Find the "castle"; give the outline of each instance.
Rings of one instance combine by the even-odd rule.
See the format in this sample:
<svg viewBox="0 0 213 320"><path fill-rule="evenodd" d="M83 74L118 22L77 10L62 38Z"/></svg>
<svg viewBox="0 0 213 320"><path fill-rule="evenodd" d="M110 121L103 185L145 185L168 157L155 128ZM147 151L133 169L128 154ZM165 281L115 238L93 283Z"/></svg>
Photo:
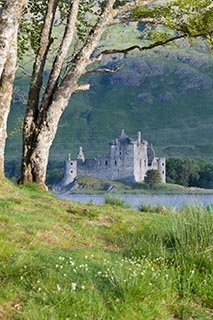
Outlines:
<svg viewBox="0 0 213 320"><path fill-rule="evenodd" d="M64 163L64 176L61 185L66 186L74 181L77 176L87 176L104 180L116 180L130 182L137 182L144 181L144 179L148 170L153 169L158 170L160 174L162 182L165 183L166 179L165 170L165 158L159 158L155 157L155 153L151 144L144 140L142 141L141 132L138 132L136 139L130 139L122 129L120 137L114 140L110 145L110 151L109 155L105 156L88 159L86 160L81 146L76 159L71 159L70 153Z"/></svg>

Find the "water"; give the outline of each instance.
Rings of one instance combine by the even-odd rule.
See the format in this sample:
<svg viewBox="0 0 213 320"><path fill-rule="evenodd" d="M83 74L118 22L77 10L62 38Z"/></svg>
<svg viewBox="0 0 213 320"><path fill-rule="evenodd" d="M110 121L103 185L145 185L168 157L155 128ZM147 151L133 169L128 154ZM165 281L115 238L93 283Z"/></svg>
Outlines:
<svg viewBox="0 0 213 320"><path fill-rule="evenodd" d="M114 195L114 197L124 200L127 204L136 209L138 209L141 204L148 204L155 205L159 204L168 207L179 209L185 205L194 204L203 206L207 206L209 204L213 204L213 195L186 195L188 194L180 195L163 195L165 194L157 195L150 195L128 194L121 194L117 195ZM91 202L95 204L100 204L104 203L106 195L100 194L96 195L80 194L74 194L67 193L63 194L59 194L58 197L78 202L87 203Z"/></svg>

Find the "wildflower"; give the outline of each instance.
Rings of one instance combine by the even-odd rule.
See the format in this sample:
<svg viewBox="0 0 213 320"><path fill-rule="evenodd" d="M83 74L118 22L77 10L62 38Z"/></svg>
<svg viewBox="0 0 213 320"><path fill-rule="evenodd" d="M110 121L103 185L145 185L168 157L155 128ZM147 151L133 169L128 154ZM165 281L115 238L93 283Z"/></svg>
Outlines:
<svg viewBox="0 0 213 320"><path fill-rule="evenodd" d="M60 288L59 284L57 284L57 290L60 291L61 291L61 286Z"/></svg>
<svg viewBox="0 0 213 320"><path fill-rule="evenodd" d="M59 256L59 260L63 261L65 258L61 256Z"/></svg>
<svg viewBox="0 0 213 320"><path fill-rule="evenodd" d="M73 283L71 284L72 290L76 290L76 288L77 284L75 283Z"/></svg>

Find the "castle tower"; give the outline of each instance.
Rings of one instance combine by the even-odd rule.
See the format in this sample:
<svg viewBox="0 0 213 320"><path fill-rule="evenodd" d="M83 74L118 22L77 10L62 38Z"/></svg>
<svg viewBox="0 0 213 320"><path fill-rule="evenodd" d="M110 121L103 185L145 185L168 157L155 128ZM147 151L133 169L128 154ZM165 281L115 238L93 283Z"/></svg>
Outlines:
<svg viewBox="0 0 213 320"><path fill-rule="evenodd" d="M64 161L64 176L62 182L63 186L65 186L73 182L77 175L77 162L76 160L72 160L70 154L67 155L67 160Z"/></svg>
<svg viewBox="0 0 213 320"><path fill-rule="evenodd" d="M77 154L77 159L80 160L82 160L84 162L85 161L85 157L83 151L83 149L80 145L78 156Z"/></svg>
<svg viewBox="0 0 213 320"><path fill-rule="evenodd" d="M160 174L162 183L166 183L166 160L163 156L162 158L159 158L158 161L158 170Z"/></svg>
<svg viewBox="0 0 213 320"><path fill-rule="evenodd" d="M140 145L142 141L141 137L141 133L139 130L137 133L137 145L139 146Z"/></svg>

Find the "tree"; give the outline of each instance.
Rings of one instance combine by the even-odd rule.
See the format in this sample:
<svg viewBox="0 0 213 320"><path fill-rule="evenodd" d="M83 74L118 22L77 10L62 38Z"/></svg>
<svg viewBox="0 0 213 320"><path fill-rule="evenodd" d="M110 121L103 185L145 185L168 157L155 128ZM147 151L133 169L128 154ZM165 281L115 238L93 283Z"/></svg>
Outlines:
<svg viewBox="0 0 213 320"><path fill-rule="evenodd" d="M167 160L167 181L172 183L179 184L185 186L197 186L199 181L200 171L202 163L193 159L185 158L171 158Z"/></svg>
<svg viewBox="0 0 213 320"><path fill-rule="evenodd" d="M89 84L79 84L79 79L84 75L93 72L115 72L117 69L112 70L104 68L94 68L86 69L90 65L101 60L102 56L112 52L103 52L93 56L94 52L98 45L102 35L106 28L111 25L118 22L126 13L139 6L150 4L154 0L127 1L121 2L113 0L97 1L95 8L93 0L74 0L71 2L66 1L67 18L64 33L54 60L51 69L50 75L42 95L44 71L48 56L51 51L51 47L53 40L52 36L59 0L48 0L46 7L46 11L40 37L31 80L28 102L24 123L23 136L23 145L22 168L20 180L21 183L30 182L36 182L45 186L46 170L48 161L49 151L56 133L58 123L63 112L68 104L69 100L74 93L80 90L89 90ZM89 11L89 17L85 24L85 6Z"/></svg>
<svg viewBox="0 0 213 320"><path fill-rule="evenodd" d="M120 69L119 65L116 69L98 68L94 63L99 62L104 55L119 52L127 53L133 50L147 50L160 45L166 44L174 40L190 34L194 36L202 35L207 36L206 28L200 28L201 22L197 23L196 28L189 32L189 28L181 29L178 24L177 5L162 7L159 11L157 7L146 8L155 1L151 0L129 0L125 1L113 0L100 0L95 2L95 7L93 0L75 0L71 1L61 0L32 0L27 2L31 24L28 17L27 23L23 23L21 31L26 30L30 38L32 47L36 52L23 131L23 144L22 167L20 179L21 183L34 181L45 186L46 170L50 148L55 136L59 120L71 97L76 91L89 89L89 85L78 82L83 75L93 72L114 72ZM136 45L128 48L107 50L100 52L96 50L102 35L106 28L117 23L123 23L129 21L139 21L154 24L161 24L171 27L179 28L179 33L165 36L153 41L150 45L142 47ZM54 53L54 30L58 15L65 24L64 32L53 61L49 78L44 86L44 73L46 65L49 64L49 59ZM19 20L25 1L10 0L5 2L5 7L10 8L11 12L8 16L14 17L14 23L10 27L13 37L13 43L16 44L17 28ZM211 15L206 15L204 8L207 3L206 11L209 11L209 0L199 0L201 10L209 29L211 29ZM8 108L0 124L2 131L2 143L3 149L6 135L6 129L5 124L8 112ZM2 99L2 111L8 106L10 101L3 101L7 96L11 96L11 90L7 89ZM9 76L0 79L10 79L4 83L4 88L11 88L14 76ZM182 13L184 9L183 0L178 0L179 5ZM181 22L186 26L188 11ZM195 2L191 0L185 2L190 8ZM3 30L8 24L2 20ZM197 17L198 5L193 16ZM33 31L29 32L28 24ZM10 56L13 51L11 45ZM0 58L4 65L4 59Z"/></svg>
<svg viewBox="0 0 213 320"><path fill-rule="evenodd" d="M4 157L5 143L7 135L6 128L7 130L7 120L10 108L11 98L12 98L13 84L15 75L17 58L17 38L19 22L25 5L25 0L9 0L4 2L4 4L0 4L0 178L4 177Z"/></svg>
<svg viewBox="0 0 213 320"><path fill-rule="evenodd" d="M147 185L148 183L148 185L150 189L154 189L160 182L161 184L161 177L159 171L154 169L150 169L152 170L148 170L147 172L144 180Z"/></svg>

